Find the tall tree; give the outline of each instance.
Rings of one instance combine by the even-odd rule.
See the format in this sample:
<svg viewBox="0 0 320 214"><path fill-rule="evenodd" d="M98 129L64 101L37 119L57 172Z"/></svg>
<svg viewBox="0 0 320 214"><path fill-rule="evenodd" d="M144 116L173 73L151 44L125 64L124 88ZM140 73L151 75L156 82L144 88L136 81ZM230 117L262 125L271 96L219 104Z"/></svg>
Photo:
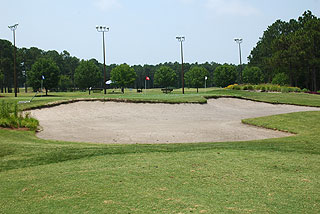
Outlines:
<svg viewBox="0 0 320 214"><path fill-rule="evenodd" d="M133 68L126 64L122 64L116 67L117 68L112 69L111 74L111 79L114 83L117 86L121 88L122 93L124 93L124 88L127 87L133 86L134 83L136 79L136 74Z"/></svg>
<svg viewBox="0 0 320 214"><path fill-rule="evenodd" d="M309 87L311 89L315 91L317 91L320 87L320 77L319 79L320 73L320 19L314 16L311 12L312 11L306 11L303 15L303 16L299 18L299 22L302 26L302 29L300 31L304 31L304 40L305 61L308 67L308 72L310 80Z"/></svg>
<svg viewBox="0 0 320 214"><path fill-rule="evenodd" d="M177 77L176 73L174 70L167 66L162 66L155 72L154 77L154 82L156 86L167 88L171 86L172 87L176 81Z"/></svg>
<svg viewBox="0 0 320 214"><path fill-rule="evenodd" d="M137 75L137 77L135 82L135 86L138 90L139 87L141 89L145 87L144 85L145 83L145 79L147 75L146 75L144 70L142 66L140 65L136 65L132 66L132 67L136 73Z"/></svg>
<svg viewBox="0 0 320 214"><path fill-rule="evenodd" d="M46 95L48 95L48 90L59 87L58 86L60 76L60 72L59 68L53 60L48 58L39 58L33 65L30 72L28 73L29 77L28 81L29 83L33 88L35 90L39 89L41 86L41 80L42 82L46 92Z"/></svg>
<svg viewBox="0 0 320 214"><path fill-rule="evenodd" d="M50 50L44 53L44 57L48 58L54 61L59 68L61 72L64 68L63 67L63 60L62 56L56 51L54 50Z"/></svg>
<svg viewBox="0 0 320 214"><path fill-rule="evenodd" d="M62 58L62 66L61 75L64 75L64 78L61 79L66 80L67 80L68 84L64 84L64 86L68 86L68 88L73 87L74 89L75 85L74 76L76 68L79 66L80 60L76 57L72 57L68 51L65 50L61 53L60 54ZM71 81L71 84L68 83L70 83L69 80ZM62 82L64 82L63 80Z"/></svg>
<svg viewBox="0 0 320 214"><path fill-rule="evenodd" d="M232 84L236 83L237 78L238 74L237 71L236 66L227 64L225 64L216 68L214 72L214 84L218 87L225 87Z"/></svg>
<svg viewBox="0 0 320 214"><path fill-rule="evenodd" d="M194 66L185 74L185 78L186 84L190 87L198 88L197 89L197 94L199 88L204 87L205 81L205 77L207 77L209 76L209 72L206 69L206 68L199 66Z"/></svg>
<svg viewBox="0 0 320 214"><path fill-rule="evenodd" d="M81 89L87 89L91 87L95 87L99 85L100 81L102 78L102 74L98 66L92 61L90 61L82 60L77 68L76 68L74 77L76 86L80 88Z"/></svg>
<svg viewBox="0 0 320 214"><path fill-rule="evenodd" d="M4 73L0 68L0 87L2 91L3 89L2 86L3 88L4 77Z"/></svg>
<svg viewBox="0 0 320 214"><path fill-rule="evenodd" d="M2 93L7 91L10 92L12 91L13 79L13 48L12 43L6 40L0 40L0 70L2 71L3 75L3 80L0 84Z"/></svg>
<svg viewBox="0 0 320 214"><path fill-rule="evenodd" d="M20 66L18 67L20 71L20 76L19 83L23 84L24 82L27 90L28 74L31 70L32 66L39 58L43 57L43 55L44 51L35 47L32 47L28 49L26 48L22 48L18 49L17 54L17 61L18 61Z"/></svg>

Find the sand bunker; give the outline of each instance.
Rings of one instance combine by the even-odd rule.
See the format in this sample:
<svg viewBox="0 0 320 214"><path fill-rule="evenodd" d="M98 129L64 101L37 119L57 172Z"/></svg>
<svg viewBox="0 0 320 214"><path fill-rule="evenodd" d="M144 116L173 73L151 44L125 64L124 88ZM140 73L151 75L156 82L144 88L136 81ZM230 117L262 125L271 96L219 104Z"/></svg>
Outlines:
<svg viewBox="0 0 320 214"><path fill-rule="evenodd" d="M44 109L31 111L32 115L38 119L43 130L36 135L40 138L68 141L106 143L126 144L145 143L173 143L208 142L239 141L283 137L290 134L271 130L249 126L241 123L241 119L258 117L293 112L319 110L318 108L305 107L286 105L276 105L229 98L222 98L208 100L208 104L143 104L127 103L105 102L80 102Z"/></svg>

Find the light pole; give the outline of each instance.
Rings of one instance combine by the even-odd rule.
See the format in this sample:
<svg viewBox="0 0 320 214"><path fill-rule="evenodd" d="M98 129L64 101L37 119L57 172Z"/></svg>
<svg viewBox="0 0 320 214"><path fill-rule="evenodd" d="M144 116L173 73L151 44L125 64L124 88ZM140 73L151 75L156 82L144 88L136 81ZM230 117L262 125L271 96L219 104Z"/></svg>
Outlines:
<svg viewBox="0 0 320 214"><path fill-rule="evenodd" d="M243 39L241 38L235 38L234 41L239 45L239 49L240 63L240 81L239 79L240 83L242 83L242 64L241 49L241 44L243 41Z"/></svg>
<svg viewBox="0 0 320 214"><path fill-rule="evenodd" d="M13 34L14 46L14 87L15 97L17 97L17 80L16 65L16 52L15 37L15 32L17 28L18 24L15 24L11 26L7 26L12 30Z"/></svg>
<svg viewBox="0 0 320 214"><path fill-rule="evenodd" d="M103 26L96 26L96 28L98 32L102 32L103 38L103 50L104 66L104 84L103 82L104 86L104 94L106 94L106 63L105 56L106 58L105 53L105 40L104 33L109 31L109 27Z"/></svg>
<svg viewBox="0 0 320 214"><path fill-rule="evenodd" d="M183 42L185 41L185 37L183 36L177 36L176 38L181 44L181 60L182 62L181 67L181 71L182 87L182 92L184 95L184 77L183 62Z"/></svg>

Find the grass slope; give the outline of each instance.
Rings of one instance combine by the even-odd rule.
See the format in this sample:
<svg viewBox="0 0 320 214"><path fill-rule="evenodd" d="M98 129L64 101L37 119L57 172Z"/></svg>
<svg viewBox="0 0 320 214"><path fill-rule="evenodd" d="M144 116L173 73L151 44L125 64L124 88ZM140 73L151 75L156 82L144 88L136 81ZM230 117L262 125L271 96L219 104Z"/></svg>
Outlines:
<svg viewBox="0 0 320 214"><path fill-rule="evenodd" d="M173 93L167 94L161 93L160 89L150 89L145 93L137 93L133 91L126 90L125 94L120 93L117 91L114 93L109 92L106 96L102 93L92 93L89 96L88 92L81 92L51 93L47 96L40 97L40 95L34 98L32 102L19 105L21 109L32 109L42 107L51 103L68 102L78 99L85 99L112 100L117 101L150 102L175 103L198 103L202 104L207 102L207 98L215 98L223 96L231 97L235 97L258 101L279 104L289 104L320 107L320 96L316 95L301 93L261 93L237 90L229 90L214 88L207 89L200 89L198 94L195 89L186 89L184 95L181 94L181 90L177 89ZM12 94L3 94L4 96L0 98L2 100L9 102L27 101L31 99L34 94L32 93L20 93L16 99Z"/></svg>
<svg viewBox="0 0 320 214"><path fill-rule="evenodd" d="M0 213L319 213L320 207L320 138L319 127L320 112L303 112L244 120L245 123L297 133L296 136L284 138L245 142L182 144L156 145L104 145L47 141L36 138L32 132L0 130ZM232 95L219 90L209 94ZM238 94L247 98L260 95ZM319 105L312 100L304 104ZM301 99L290 95L288 100ZM272 99L266 96L256 99Z"/></svg>

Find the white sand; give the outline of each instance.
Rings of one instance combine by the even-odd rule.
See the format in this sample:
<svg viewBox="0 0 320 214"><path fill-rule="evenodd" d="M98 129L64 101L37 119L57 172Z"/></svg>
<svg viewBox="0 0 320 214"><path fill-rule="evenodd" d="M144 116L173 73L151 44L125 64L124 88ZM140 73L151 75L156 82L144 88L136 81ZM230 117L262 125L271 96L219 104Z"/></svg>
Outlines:
<svg viewBox="0 0 320 214"><path fill-rule="evenodd" d="M40 138L68 141L106 143L128 144L141 143L173 143L208 142L237 141L241 141L289 136L287 133L249 126L241 123L241 119L258 117L292 112L320 110L315 108L286 105L276 105L229 98L221 98L208 100L208 104L141 104L109 102L79 102L71 104L62 105L50 108L31 111L32 115L38 119L43 130L36 135Z"/></svg>

